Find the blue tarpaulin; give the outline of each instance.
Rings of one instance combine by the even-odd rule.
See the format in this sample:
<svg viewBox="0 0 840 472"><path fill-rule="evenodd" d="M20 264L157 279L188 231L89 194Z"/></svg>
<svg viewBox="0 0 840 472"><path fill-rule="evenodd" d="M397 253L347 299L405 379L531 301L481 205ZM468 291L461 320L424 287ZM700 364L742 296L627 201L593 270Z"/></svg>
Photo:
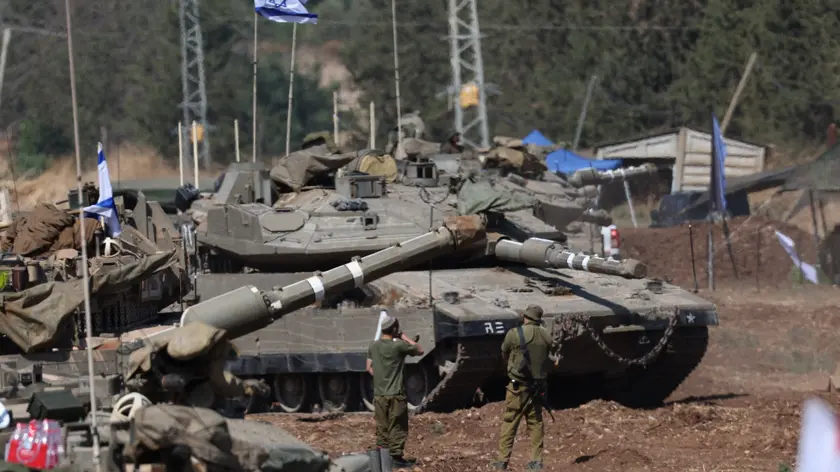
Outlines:
<svg viewBox="0 0 840 472"><path fill-rule="evenodd" d="M588 168L593 168L597 170L610 170L618 168L621 164L621 160L602 160L588 159L580 156L568 149L563 149L552 152L548 155L545 163L549 171L554 172L561 172L565 174L571 174L578 170ZM528 144L533 144L541 146L550 146L554 144L536 129L523 139L523 143Z"/></svg>

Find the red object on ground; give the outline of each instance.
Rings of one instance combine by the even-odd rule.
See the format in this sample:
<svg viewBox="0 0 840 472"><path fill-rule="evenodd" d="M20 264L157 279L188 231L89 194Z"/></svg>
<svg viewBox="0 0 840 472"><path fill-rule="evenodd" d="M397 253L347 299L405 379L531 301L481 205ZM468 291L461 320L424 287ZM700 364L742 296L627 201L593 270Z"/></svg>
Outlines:
<svg viewBox="0 0 840 472"><path fill-rule="evenodd" d="M63 453L63 441L60 426L55 420L31 420L28 424L18 423L15 430L6 447L5 458L6 462L17 463L32 469L51 469L57 466Z"/></svg>

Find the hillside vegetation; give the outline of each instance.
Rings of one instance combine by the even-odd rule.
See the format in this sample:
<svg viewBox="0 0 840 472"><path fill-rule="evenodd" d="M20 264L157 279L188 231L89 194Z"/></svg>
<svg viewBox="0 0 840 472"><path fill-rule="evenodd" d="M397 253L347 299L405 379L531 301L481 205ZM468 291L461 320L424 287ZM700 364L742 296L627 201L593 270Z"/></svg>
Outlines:
<svg viewBox="0 0 840 472"><path fill-rule="evenodd" d="M583 135L582 145L683 125L708 128L712 110L721 118L750 53L757 50L759 59L727 134L790 148L822 141L827 125L833 121L840 82L840 52L836 32L840 30L840 5L826 0L775 2L768 0L617 0L525 1L480 0L479 9L486 80L501 92L488 98L492 134L523 135L536 127L556 141L571 141L589 77L599 76ZM179 106L182 99L178 2L103 2L74 2L75 43L83 153L92 155L102 127L107 127L109 140L148 146L171 158L177 155L175 125L182 115ZM63 38L16 30L10 48L0 121L15 132L16 157L28 167L43 167L50 156L66 153L73 148L66 46ZM340 58L351 74L362 104L376 101L380 144L395 117L390 0L310 0L310 9L321 14L320 24L300 26L298 40L316 52L318 44L340 44ZM253 27L252 3L247 0L201 0L201 19L204 38L211 141L215 160L230 162L233 145L232 120L238 117L243 154L251 148L251 46ZM397 1L402 105L403 111L420 110L432 134L439 138L453 126L445 90L451 80L446 2ZM261 51L259 71L259 154L278 155L284 148L291 26L262 21L260 25ZM314 129L331 129L331 92L313 77L299 76L295 84L293 143ZM49 0L40 3L10 2L3 14L7 24L63 32L63 1ZM342 116L342 127L359 127L365 120Z"/></svg>

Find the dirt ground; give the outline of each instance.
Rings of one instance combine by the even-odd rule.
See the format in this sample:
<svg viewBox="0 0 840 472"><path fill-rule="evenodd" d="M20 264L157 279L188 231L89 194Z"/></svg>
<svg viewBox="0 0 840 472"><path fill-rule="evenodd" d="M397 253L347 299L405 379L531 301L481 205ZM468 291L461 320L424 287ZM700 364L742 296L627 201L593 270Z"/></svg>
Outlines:
<svg viewBox="0 0 840 472"><path fill-rule="evenodd" d="M840 395L827 394L828 377L840 358L840 345L835 341L840 314L835 306L840 294L836 288L792 285L756 291L755 287L721 287L714 293L700 293L718 305L721 325L711 331L710 348L702 363L663 407L651 410L632 410L599 399L576 408L554 411L556 422L546 419L545 462L546 470L703 471L776 471L795 462L802 404L808 396L819 395L840 407ZM485 470L496 452L501 404L493 403L478 409L464 410L449 414L424 414L412 417L406 454L420 459L415 470L430 472ZM336 419L313 423L294 415L263 415L258 418L284 426L302 440L335 455L363 451L374 444L374 421L370 414L354 413ZM522 427L511 459L511 470L521 470L528 461L528 440Z"/></svg>

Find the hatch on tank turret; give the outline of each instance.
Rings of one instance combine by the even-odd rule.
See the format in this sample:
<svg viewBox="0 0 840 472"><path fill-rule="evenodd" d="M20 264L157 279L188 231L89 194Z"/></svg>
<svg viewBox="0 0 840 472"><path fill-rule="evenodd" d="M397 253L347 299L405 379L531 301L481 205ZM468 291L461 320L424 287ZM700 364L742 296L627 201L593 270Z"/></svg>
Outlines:
<svg viewBox="0 0 840 472"><path fill-rule="evenodd" d="M435 163L431 161L426 160L422 161L406 161L401 165L402 169L402 178L401 182L405 185L420 187L435 187L439 185L439 178L438 169Z"/></svg>
<svg viewBox="0 0 840 472"><path fill-rule="evenodd" d="M385 177L376 175L356 174L352 174L339 177L335 180L336 191L345 198L353 199L362 198L380 198L384 196L385 192Z"/></svg>
<svg viewBox="0 0 840 472"><path fill-rule="evenodd" d="M231 164L221 178L216 192L213 197L214 204L234 204L265 203L270 205L273 201L272 194L272 185L268 170L262 164L243 162Z"/></svg>

